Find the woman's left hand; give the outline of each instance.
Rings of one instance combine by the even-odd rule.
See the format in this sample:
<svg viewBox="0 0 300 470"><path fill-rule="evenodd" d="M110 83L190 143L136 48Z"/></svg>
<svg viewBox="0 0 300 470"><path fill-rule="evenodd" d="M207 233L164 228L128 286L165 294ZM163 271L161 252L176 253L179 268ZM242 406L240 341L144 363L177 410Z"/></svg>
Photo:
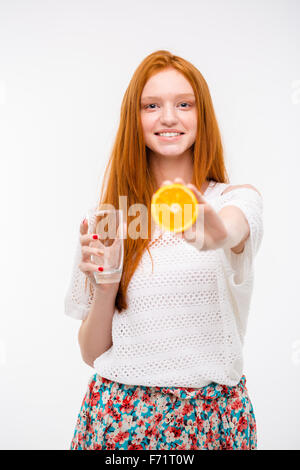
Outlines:
<svg viewBox="0 0 300 470"><path fill-rule="evenodd" d="M199 190L192 184L186 184L182 178L175 178L174 183L179 183L184 185L194 193L197 199L199 205L199 211L197 219L193 225L185 231L174 233L174 235L185 240L198 249L203 251L216 249L224 246L228 236L228 232L222 219L210 204L205 199ZM163 184L169 184L173 182L168 180L163 182Z"/></svg>

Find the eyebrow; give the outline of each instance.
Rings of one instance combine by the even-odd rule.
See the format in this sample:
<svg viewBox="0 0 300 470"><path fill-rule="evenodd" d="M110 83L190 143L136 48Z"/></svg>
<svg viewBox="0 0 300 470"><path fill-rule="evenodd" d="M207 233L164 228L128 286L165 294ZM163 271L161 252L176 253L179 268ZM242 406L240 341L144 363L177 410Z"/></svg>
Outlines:
<svg viewBox="0 0 300 470"><path fill-rule="evenodd" d="M188 93L181 93L183 94L178 94L174 96L176 97L188 97L195 98L194 94ZM159 99L161 97L155 96L149 96L141 98L141 100L155 99Z"/></svg>

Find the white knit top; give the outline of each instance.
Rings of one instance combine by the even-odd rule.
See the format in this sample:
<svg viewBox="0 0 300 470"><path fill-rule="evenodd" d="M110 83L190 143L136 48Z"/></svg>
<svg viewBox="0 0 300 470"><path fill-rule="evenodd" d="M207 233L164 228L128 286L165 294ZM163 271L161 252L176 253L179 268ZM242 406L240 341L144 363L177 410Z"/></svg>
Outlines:
<svg viewBox="0 0 300 470"><path fill-rule="evenodd" d="M253 287L254 261L263 237L263 198L252 188L235 188L222 195L228 184L211 182L203 196L218 212L224 206L234 205L242 210L250 226L250 235L241 254L234 254L230 248L204 251L198 250L187 242L171 233L162 231L157 227L149 247L153 260L153 273L151 258L146 249L130 282L127 293L128 308L120 313L115 309L112 322L113 346L94 360L94 368L101 376L124 384L169 387L202 387L212 382L233 386L237 384L243 374L243 346ZM92 301L93 293L84 289L85 277L78 267L82 251L78 242L71 280L65 299L65 314L81 320L87 317ZM93 232L96 206L89 211L89 232Z"/></svg>

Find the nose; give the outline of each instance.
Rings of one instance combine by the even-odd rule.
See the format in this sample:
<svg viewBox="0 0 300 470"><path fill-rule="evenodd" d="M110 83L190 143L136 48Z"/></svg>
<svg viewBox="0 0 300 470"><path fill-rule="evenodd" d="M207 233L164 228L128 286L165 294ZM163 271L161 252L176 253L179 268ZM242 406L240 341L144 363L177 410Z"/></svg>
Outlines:
<svg viewBox="0 0 300 470"><path fill-rule="evenodd" d="M161 123L170 127L175 124L178 120L176 112L172 104L168 104L164 106L161 113Z"/></svg>

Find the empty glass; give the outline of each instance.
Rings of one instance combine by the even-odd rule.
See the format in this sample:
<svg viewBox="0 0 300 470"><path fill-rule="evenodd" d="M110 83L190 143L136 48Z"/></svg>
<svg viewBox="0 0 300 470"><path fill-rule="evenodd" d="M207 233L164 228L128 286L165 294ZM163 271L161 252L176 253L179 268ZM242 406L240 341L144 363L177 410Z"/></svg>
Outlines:
<svg viewBox="0 0 300 470"><path fill-rule="evenodd" d="M95 272L94 273L95 280L97 284L102 284L120 282L123 268L124 250L124 230L123 211L114 209L112 210L108 209L97 211L95 215L101 217L95 228L95 233L98 234L98 240L92 241L89 246L95 247L103 251L103 253L98 255L92 255L91 258L94 263L103 267L103 271Z"/></svg>

